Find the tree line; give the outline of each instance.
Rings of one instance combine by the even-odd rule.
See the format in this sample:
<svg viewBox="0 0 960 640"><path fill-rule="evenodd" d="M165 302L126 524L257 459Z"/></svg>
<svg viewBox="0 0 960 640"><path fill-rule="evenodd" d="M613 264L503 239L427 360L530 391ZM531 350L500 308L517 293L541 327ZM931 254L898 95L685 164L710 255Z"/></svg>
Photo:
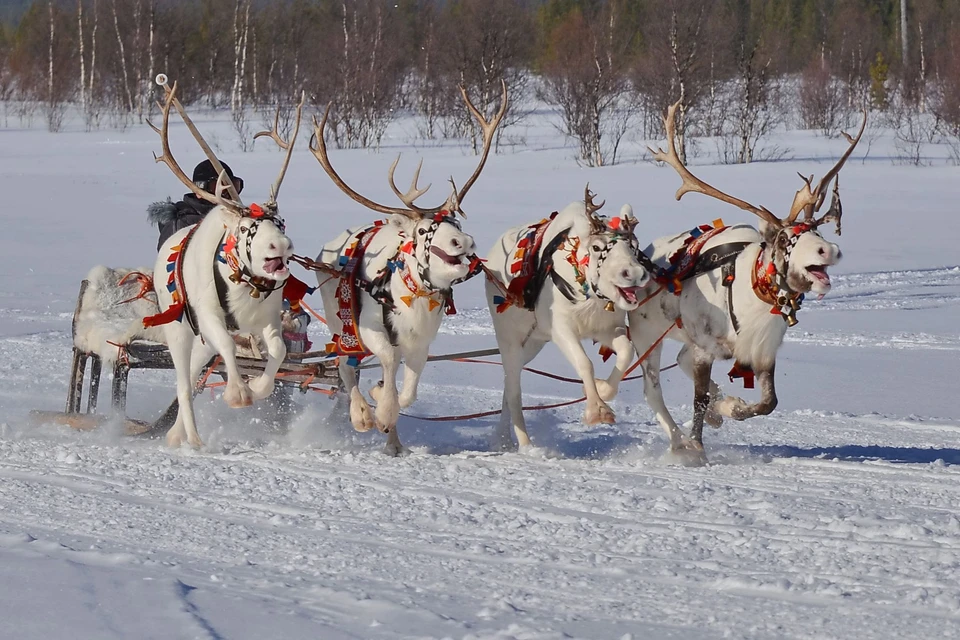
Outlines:
<svg viewBox="0 0 960 640"><path fill-rule="evenodd" d="M182 82L179 92L185 103L229 110L242 146L250 139L251 119L281 109L282 131L302 90L316 112L333 102L328 129L338 147L376 147L398 112L415 113L421 137L465 139L477 148L478 135L456 89L464 84L479 108L493 110L498 105L501 77L510 86L511 108L499 135L510 136L510 126L522 121L538 99L557 109L561 131L578 142L578 161L588 165L614 164L626 131L640 129L646 138L658 136L665 106L680 99L677 134L681 157L696 150L699 137L716 136L725 162L749 162L777 153L762 146L763 137L792 117L794 125L831 134L855 120L862 107L889 114L898 128L927 127L960 142L960 2L955 0L341 0L35 0L0 24L0 96L7 119L42 114L52 132L60 129L68 107L81 113L88 128L128 126L155 113L159 92L152 79L161 71ZM935 135L926 129L913 137Z"/></svg>

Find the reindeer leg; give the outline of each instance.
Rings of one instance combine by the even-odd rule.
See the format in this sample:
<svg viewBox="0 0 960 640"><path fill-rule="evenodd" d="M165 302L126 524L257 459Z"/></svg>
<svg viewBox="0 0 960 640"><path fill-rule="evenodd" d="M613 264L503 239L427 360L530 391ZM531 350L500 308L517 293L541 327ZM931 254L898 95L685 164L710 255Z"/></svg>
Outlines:
<svg viewBox="0 0 960 640"><path fill-rule="evenodd" d="M702 435L705 415L711 404L710 391L711 375L713 360L707 353L695 348L693 377L694 385L694 404L693 423L691 429L691 436L693 447L703 452Z"/></svg>
<svg viewBox="0 0 960 640"><path fill-rule="evenodd" d="M592 364L577 336L567 328L554 328L554 341L568 360L574 367L583 382L586 399L586 405L584 421L589 425L595 425L600 423L611 424L615 423L615 415L608 405L601 399L594 376L594 369Z"/></svg>
<svg viewBox="0 0 960 640"><path fill-rule="evenodd" d="M510 429L511 423L519 448L530 447L532 444L527 432L522 407L521 375L523 367L540 352L545 344L543 341L528 339L525 344L504 345L500 347L504 373L504 389L501 418L494 440L493 446L499 450L505 451L514 449Z"/></svg>
<svg viewBox="0 0 960 640"><path fill-rule="evenodd" d="M774 379L775 375L775 362L769 369L756 372L756 376L759 382L761 391L761 401L754 404L748 404L740 398L727 397L717 404L717 409L721 414L740 421L760 415L769 415L776 408L778 401L776 394Z"/></svg>
<svg viewBox="0 0 960 640"><path fill-rule="evenodd" d="M191 446L198 447L203 445L196 428L193 403L194 387L197 377L193 374L192 357L195 347L201 351L205 349L189 328L178 323L165 326L164 332L170 355L175 367L177 382L178 415L174 424L167 432L166 439L168 446L177 448L186 440Z"/></svg>
<svg viewBox="0 0 960 640"><path fill-rule="evenodd" d="M378 429L389 437L384 452L393 456L399 455L402 450L398 436L395 432L400 410L396 380L400 358L399 349L391 344L390 339L386 331L376 330L366 330L363 334L362 339L369 350L380 362L382 374L381 384L370 392L377 403L374 415Z"/></svg>
<svg viewBox="0 0 960 640"><path fill-rule="evenodd" d="M678 426L667 409L663 396L660 380L660 368L662 349L662 343L652 350L641 366L643 371L644 395L646 402L655 413L658 421L664 430L670 442L670 450L674 452L684 448L684 444L687 440L682 431Z"/></svg>
<svg viewBox="0 0 960 640"><path fill-rule="evenodd" d="M425 345L421 348L418 348L406 354L404 360L404 372L402 390L399 396L399 407L404 408L411 406L417 398L418 384L424 368L427 362L429 345Z"/></svg>
<svg viewBox="0 0 960 640"><path fill-rule="evenodd" d="M198 313L200 317L200 332L203 338L222 358L227 377L225 390L223 396L225 403L232 408L238 408L252 405L253 400L251 390L240 374L236 357L236 344L224 325L215 321L203 322L206 314Z"/></svg>
<svg viewBox="0 0 960 640"><path fill-rule="evenodd" d="M716 428L722 426L723 420L723 416L718 412L717 407L718 403L725 398L720 386L710 378L710 391L711 403L707 410L704 420L710 426ZM677 357L677 362L682 371L692 380L694 379L694 365L692 349L692 345L686 344L681 349Z"/></svg>
<svg viewBox="0 0 960 640"><path fill-rule="evenodd" d="M606 402L612 401L616 396L621 382L636 353L631 341L627 336L625 327L618 327L615 336L611 342L611 346L616 356L616 362L614 368L607 379L599 379L595 381L600 397Z"/></svg>
<svg viewBox="0 0 960 640"><path fill-rule="evenodd" d="M352 426L357 432L365 432L375 427L376 423L373 416L373 411L362 394L357 384L357 371L354 367L349 365L346 357L340 356L338 368L342 385L349 401L349 413Z"/></svg>
<svg viewBox="0 0 960 640"><path fill-rule="evenodd" d="M262 334L269 354L262 374L250 382L249 386L254 400L260 400L269 397L274 391L276 375L286 355L286 346L282 338L282 329L278 318L263 329Z"/></svg>

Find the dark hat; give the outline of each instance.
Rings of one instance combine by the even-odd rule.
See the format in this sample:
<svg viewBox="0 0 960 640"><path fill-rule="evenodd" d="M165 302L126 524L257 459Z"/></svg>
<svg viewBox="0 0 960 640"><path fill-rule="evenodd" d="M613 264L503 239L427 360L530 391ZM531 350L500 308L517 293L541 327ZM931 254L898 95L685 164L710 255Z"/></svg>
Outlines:
<svg viewBox="0 0 960 640"><path fill-rule="evenodd" d="M205 184L211 180L215 180L219 177L210 160L205 160L196 166L193 172L193 182L199 184ZM221 161L221 165L226 172L229 178L233 179L234 175L231 169L227 163Z"/></svg>

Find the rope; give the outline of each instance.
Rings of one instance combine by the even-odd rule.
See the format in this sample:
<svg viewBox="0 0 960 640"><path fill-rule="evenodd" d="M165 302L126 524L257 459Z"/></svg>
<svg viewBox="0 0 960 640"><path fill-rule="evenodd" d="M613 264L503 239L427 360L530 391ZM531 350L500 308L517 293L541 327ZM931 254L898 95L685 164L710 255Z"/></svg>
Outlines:
<svg viewBox="0 0 960 640"><path fill-rule="evenodd" d="M327 323L324 317L320 315L309 306L302 300L300 302L300 306L307 310L308 312L323 324L326 325Z"/></svg>
<svg viewBox="0 0 960 640"><path fill-rule="evenodd" d="M294 262L308 270L321 272L334 277L339 277L343 275L341 271L324 263L318 262L306 257L295 255L290 256L290 261Z"/></svg>
<svg viewBox="0 0 960 640"><path fill-rule="evenodd" d="M406 417L429 422L446 422L488 417L501 414L503 410L491 410L477 413L452 416L426 417L400 413ZM624 381L632 379L641 378L642 374L633 378L626 377L647 359L651 353L655 350L677 324L673 323L666 330L625 373ZM586 400L585 396L578 399L557 403L522 407L523 411L545 410L578 404ZM559 377L545 372L539 372L549 377L583 384L582 381ZM677 366L677 364L661 369L661 372L668 370ZM475 361L479 363L494 364L502 364L488 361Z"/></svg>

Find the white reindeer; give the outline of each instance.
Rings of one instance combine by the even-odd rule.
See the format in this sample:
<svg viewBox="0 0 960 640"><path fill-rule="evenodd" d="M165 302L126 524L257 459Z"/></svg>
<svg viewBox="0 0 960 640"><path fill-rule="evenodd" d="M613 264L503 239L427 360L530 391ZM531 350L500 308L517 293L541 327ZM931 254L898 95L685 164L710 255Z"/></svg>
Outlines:
<svg viewBox="0 0 960 640"><path fill-rule="evenodd" d="M659 290L648 291L645 303L629 314L631 337L639 353L653 348L643 365L645 398L670 440L671 452L680 454L682 461L697 464L706 463L702 440L703 422L719 427L723 416L739 420L771 413L777 405L774 377L776 356L788 326L796 323L795 315L806 292L824 295L832 288L827 269L838 263L842 255L838 246L825 240L817 229L826 222L834 221L839 236L841 212L838 187L835 183L831 208L823 217L813 218L824 203L828 188L856 146L864 130L866 119L855 139L843 133L850 145L838 162L813 189L811 176L796 194L789 214L782 220L763 207L757 207L722 192L696 178L680 161L674 145L676 104L669 108L665 121L668 151L650 149L656 159L673 167L683 179L676 200L691 191L711 196L757 215L761 220L759 231L748 224L708 230L696 237L687 232L655 240L642 257L650 256L659 276ZM686 343L676 359L680 367L694 382L694 412L690 439L683 435L665 406L659 379L661 346L658 342L667 331L670 338ZM745 377L746 386L751 386L754 374L759 380L762 398L752 405L737 397L725 396L710 376L714 359L736 359L731 376ZM805 214L802 222L797 220L801 210Z"/></svg>
<svg viewBox="0 0 960 640"><path fill-rule="evenodd" d="M222 356L228 377L223 399L231 407L244 407L273 393L275 375L287 352L281 334L282 287L290 274L287 265L294 246L284 232L284 224L278 213L276 198L290 159L300 123L301 101L292 137L286 142L274 137L287 151L281 170L265 205L243 206L232 182L176 98L177 83L170 89L163 74L156 79L166 89L166 102L162 106L162 127L153 129L160 135L163 153L155 161L164 163L195 195L216 205L200 223L177 232L161 246L154 272L154 287L162 314L144 320L144 325L163 325L166 341L176 370L179 410L176 422L167 433L167 444L176 448L185 440L196 448L203 444L197 432L193 407L193 388L202 369L215 352ZM210 194L193 183L180 168L170 150L168 136L170 106L174 106L220 175L216 194ZM248 384L243 379L237 366L233 332L261 333L269 356L262 374Z"/></svg>
<svg viewBox="0 0 960 640"><path fill-rule="evenodd" d="M389 170L389 184L405 208L386 207L361 196L344 182L330 164L323 136L330 107L319 125L314 121L316 147L311 140L311 150L330 177L345 194L368 208L391 216L388 220L349 229L323 247L317 261L339 268L341 276L332 278L319 273L320 290L330 329L339 355L339 373L349 398L351 423L358 432L377 427L388 437L384 452L396 456L403 450L396 427L400 409L411 405L417 397L417 386L428 356L428 350L439 329L444 313L452 313L452 286L478 273L480 268L473 238L462 230L455 216L463 213L459 205L483 169L496 131L507 109L507 89L504 83L500 109L490 122L472 104L464 88L460 88L465 104L483 131L483 149L478 166L459 193L454 184L452 194L442 206L424 209L413 203L430 188L418 189L419 165L407 193L401 193L393 179L399 156ZM357 387L355 364L368 353L377 357L382 368L382 382L370 392L377 404L375 414ZM402 391L398 394L395 376L402 358L405 365Z"/></svg>
<svg viewBox="0 0 960 640"><path fill-rule="evenodd" d="M637 222L628 204L621 209L620 216L607 221L597 216L593 196L587 187L584 201L572 203L559 213L536 224L512 228L499 239L488 255L487 267L494 277L487 280L486 290L504 370L504 395L496 445L503 449L514 448L509 427L511 423L520 447L530 446L522 409L521 371L549 341L555 342L582 379L587 399L584 419L587 424L613 423L616 417L606 402L612 400L635 353L626 330L626 312L636 308L640 295L650 276L637 259L638 245L634 232ZM590 338L616 353L616 365L606 381L594 379L594 368L580 341Z"/></svg>

